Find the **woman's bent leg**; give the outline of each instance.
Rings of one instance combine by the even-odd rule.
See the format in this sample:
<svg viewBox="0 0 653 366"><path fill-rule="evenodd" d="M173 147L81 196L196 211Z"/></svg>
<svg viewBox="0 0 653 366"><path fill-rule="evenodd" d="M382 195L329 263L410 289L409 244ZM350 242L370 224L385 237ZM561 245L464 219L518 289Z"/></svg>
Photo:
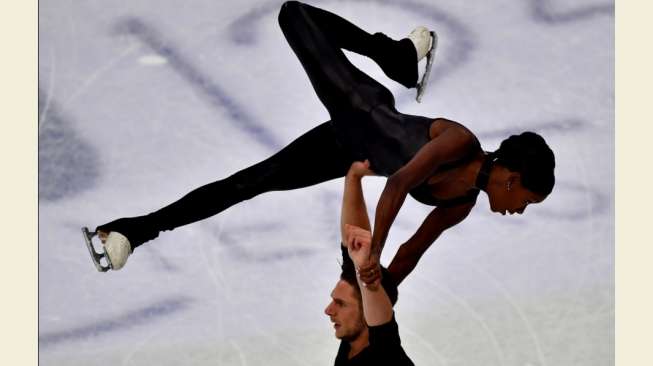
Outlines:
<svg viewBox="0 0 653 366"><path fill-rule="evenodd" d="M305 4L289 2L288 6L292 9L281 10L293 12L292 6L304 8L305 12L311 17L313 21L326 35L337 48L344 49L369 57L379 65L387 76L408 88L415 87L417 82L417 63L415 62L417 55L414 44L407 38L396 41L380 32L371 34L338 15L322 9Z"/></svg>
<svg viewBox="0 0 653 366"><path fill-rule="evenodd" d="M344 176L353 160L352 156L341 148L337 142L330 122L325 122L298 138L273 156L226 178L206 185L196 189L170 205L148 215L130 218L123 218L101 226L96 229L104 232L117 231L129 238L132 249L158 236L158 232L169 230L213 216L236 204L265 192L298 189Z"/></svg>
<svg viewBox="0 0 653 366"><path fill-rule="evenodd" d="M384 104L394 107L394 99L390 91L382 85L355 67L346 57L341 49L347 49L370 57L383 67L397 59L407 60L405 69L411 70L412 80L402 80L406 83L414 85L417 79L417 71L416 52L410 40L394 41L379 33L371 35L335 14L295 1L285 2L279 14L279 22L284 35L305 69L318 96L333 118L347 116L348 111L355 110L369 112L377 105Z"/></svg>

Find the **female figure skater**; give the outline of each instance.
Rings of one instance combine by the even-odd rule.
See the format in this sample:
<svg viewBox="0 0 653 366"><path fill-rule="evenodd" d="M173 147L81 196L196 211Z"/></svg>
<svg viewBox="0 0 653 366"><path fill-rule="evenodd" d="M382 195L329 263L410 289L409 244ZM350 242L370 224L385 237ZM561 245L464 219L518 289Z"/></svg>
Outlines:
<svg viewBox="0 0 653 366"><path fill-rule="evenodd" d="M494 153L485 153L473 133L460 123L442 118L431 118L402 114L395 109L393 96L389 90L351 64L342 51L346 49L369 57L376 62L389 77L409 88L417 85L417 65L433 44L432 33L420 26L407 38L395 41L381 33L369 34L341 17L321 9L295 1L288 1L282 5L279 15L281 29L303 66L319 98L332 119L312 129L266 160L240 171L229 177L200 187L170 205L144 216L119 219L97 227L95 233L87 233L87 243L91 249L91 237L97 233L104 244L104 254L93 254L99 270L120 269L135 248L159 235L160 231L169 230L210 217L238 203L266 192L297 189L345 176L352 162L369 160L371 171L388 178L376 208L371 262L376 264L391 226L408 193L421 203L436 206L411 238L401 246L389 269L394 280L399 284L415 266L422 255L444 230L462 221L473 207L480 190L486 192L493 212L523 213L527 206L545 199L554 187L554 155L541 136L531 132L509 136ZM99 258L107 256L109 267L100 268ZM375 279L364 270L362 276L371 282Z"/></svg>

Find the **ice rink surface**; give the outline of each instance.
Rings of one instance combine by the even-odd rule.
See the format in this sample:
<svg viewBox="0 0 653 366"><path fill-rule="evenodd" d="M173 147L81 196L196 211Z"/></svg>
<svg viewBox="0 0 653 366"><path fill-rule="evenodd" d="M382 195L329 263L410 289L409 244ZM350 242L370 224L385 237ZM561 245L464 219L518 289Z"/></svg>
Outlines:
<svg viewBox="0 0 653 366"><path fill-rule="evenodd" d="M243 203L209 219L168 232L137 249L121 272L97 273L90 260L79 231L119 217L145 214L173 201L194 188L229 175L264 158L328 117L277 25L278 1L39 1L39 356L41 365L332 365L339 345L324 310L339 273L338 225L342 180L337 180L298 191L269 193ZM557 185L547 201L529 208L522 217L491 214L485 193L467 220L447 232L433 245L401 287L396 313L404 348L417 365L552 366L614 364L614 4L605 0L379 1L312 1L349 19L370 32L382 31L397 39L419 24L435 28L441 36L430 87L421 105L414 102L414 93L387 79L372 61L349 53L354 63L394 91L401 112L457 120L476 132L485 150L494 150L507 135L530 129L543 135L557 155ZM430 208L408 198L391 231L381 262L388 264L398 246L412 234ZM383 187L384 178L368 178L364 185L371 213Z"/></svg>

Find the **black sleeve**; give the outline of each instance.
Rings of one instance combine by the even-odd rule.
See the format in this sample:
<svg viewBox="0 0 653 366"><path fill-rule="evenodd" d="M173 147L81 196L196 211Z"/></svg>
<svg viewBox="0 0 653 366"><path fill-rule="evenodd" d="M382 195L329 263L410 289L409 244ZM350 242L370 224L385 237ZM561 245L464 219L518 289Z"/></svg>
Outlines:
<svg viewBox="0 0 653 366"><path fill-rule="evenodd" d="M369 346L378 364L388 364L402 366L414 365L401 346L401 341L399 336L398 325L393 314L391 321L382 325L369 327Z"/></svg>

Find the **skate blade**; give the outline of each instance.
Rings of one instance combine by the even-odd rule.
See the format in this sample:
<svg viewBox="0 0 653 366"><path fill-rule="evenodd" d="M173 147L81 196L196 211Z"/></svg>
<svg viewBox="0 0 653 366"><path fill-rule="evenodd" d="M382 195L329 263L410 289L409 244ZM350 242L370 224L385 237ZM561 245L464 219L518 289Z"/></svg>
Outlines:
<svg viewBox="0 0 653 366"><path fill-rule="evenodd" d="M417 86L417 90L416 101L420 104L423 95L427 87L435 55L435 51L437 47L437 43L438 39L436 33L431 30L432 42L433 42L431 48L427 54L427 61L425 71L423 75L422 79Z"/></svg>
<svg viewBox="0 0 653 366"><path fill-rule="evenodd" d="M94 232L90 232L87 227L83 227L82 230L87 248L96 267L99 272L106 272L112 268L111 263L103 246L101 253L96 251L94 247L92 242L92 238L98 233ZM105 258L107 262L107 265L103 265L101 261L102 258Z"/></svg>

